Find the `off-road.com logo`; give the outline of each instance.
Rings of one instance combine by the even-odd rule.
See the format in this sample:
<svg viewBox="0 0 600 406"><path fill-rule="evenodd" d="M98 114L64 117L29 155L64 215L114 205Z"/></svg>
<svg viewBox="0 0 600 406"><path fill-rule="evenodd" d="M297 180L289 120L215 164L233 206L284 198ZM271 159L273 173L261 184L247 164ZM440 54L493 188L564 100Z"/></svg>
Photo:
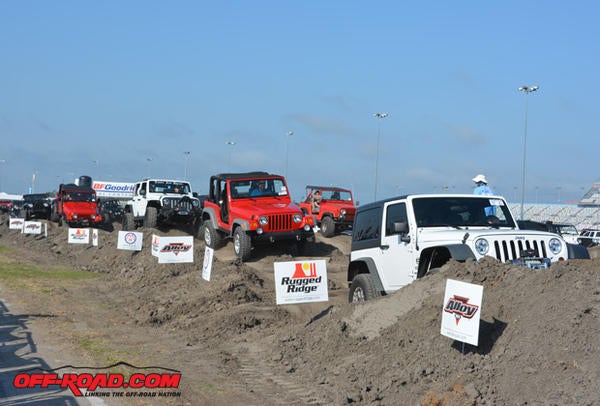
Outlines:
<svg viewBox="0 0 600 406"><path fill-rule="evenodd" d="M163 246L160 252L169 252L173 253L177 256L180 253L189 251L193 245L181 243L170 243L167 245Z"/></svg>
<svg viewBox="0 0 600 406"><path fill-rule="evenodd" d="M55 373L18 373L13 380L13 386L20 389L37 387L46 388L53 386L57 386L70 389L73 394L78 397L83 396L82 389L93 392L98 389L122 389L126 388L141 389L155 389L178 388L180 383L181 373L153 373L147 374L135 373L127 378L123 374L111 373L98 373L94 374L86 373L66 373L61 376Z"/></svg>
<svg viewBox="0 0 600 406"><path fill-rule="evenodd" d="M470 319L475 315L479 307L478 305L468 304L469 298L464 297L455 295L451 298L450 298L444 308L445 313L446 312L455 314L455 320L457 325L462 317Z"/></svg>

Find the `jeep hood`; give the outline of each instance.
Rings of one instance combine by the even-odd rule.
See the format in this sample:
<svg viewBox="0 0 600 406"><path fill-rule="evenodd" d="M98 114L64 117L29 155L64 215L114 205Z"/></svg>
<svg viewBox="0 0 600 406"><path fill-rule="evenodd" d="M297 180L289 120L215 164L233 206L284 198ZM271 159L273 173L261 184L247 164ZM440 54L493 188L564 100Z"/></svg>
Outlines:
<svg viewBox="0 0 600 406"><path fill-rule="evenodd" d="M450 229L444 230L444 227L434 227L432 228L420 228L418 236L420 242L430 241L433 242L441 242L445 241L455 243L462 241L468 242L473 241L478 238L485 237L489 239L518 239L518 237L524 237L530 239L534 238L538 239L561 238L559 235L543 231L502 228L497 229L493 228L488 228Z"/></svg>
<svg viewBox="0 0 600 406"><path fill-rule="evenodd" d="M98 210L97 209L97 204L94 202L63 202L63 208L64 214L69 217L74 214L77 214L78 217L88 217L93 214L97 214Z"/></svg>
<svg viewBox="0 0 600 406"><path fill-rule="evenodd" d="M258 216L262 215L292 213L301 213L300 207L291 202L287 202L277 199L265 198L237 200L233 209L235 212L246 211L250 214L250 213Z"/></svg>

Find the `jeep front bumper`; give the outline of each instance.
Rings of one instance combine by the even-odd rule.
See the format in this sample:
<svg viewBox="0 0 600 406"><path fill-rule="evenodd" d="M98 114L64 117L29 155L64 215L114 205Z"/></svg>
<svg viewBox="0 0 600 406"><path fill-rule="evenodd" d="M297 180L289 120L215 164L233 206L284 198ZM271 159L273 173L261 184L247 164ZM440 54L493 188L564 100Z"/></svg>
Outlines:
<svg viewBox="0 0 600 406"><path fill-rule="evenodd" d="M308 231L302 229L290 231L278 232L266 232L260 233L253 231L248 233L252 238L256 242L266 242L273 243L281 241L314 241L314 233L311 227Z"/></svg>

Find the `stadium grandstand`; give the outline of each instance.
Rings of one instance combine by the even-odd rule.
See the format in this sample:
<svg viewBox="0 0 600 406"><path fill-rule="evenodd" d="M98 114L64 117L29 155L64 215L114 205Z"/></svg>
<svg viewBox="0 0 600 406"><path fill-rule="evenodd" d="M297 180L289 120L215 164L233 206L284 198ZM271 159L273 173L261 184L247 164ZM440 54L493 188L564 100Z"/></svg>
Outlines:
<svg viewBox="0 0 600 406"><path fill-rule="evenodd" d="M537 204L525 203L523 209L525 220L531 220L541 222L551 221L555 223L573 224L579 232L584 229L600 229L600 183L594 183L588 192L586 192L580 200L569 204ZM520 203L508 203L513 215L519 217L520 212Z"/></svg>

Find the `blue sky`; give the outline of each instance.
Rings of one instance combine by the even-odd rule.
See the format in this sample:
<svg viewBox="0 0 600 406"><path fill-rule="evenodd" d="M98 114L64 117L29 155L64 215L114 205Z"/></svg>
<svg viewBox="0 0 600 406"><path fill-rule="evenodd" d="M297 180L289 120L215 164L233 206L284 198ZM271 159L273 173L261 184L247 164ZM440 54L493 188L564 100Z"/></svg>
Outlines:
<svg viewBox="0 0 600 406"><path fill-rule="evenodd" d="M511 201L520 201L526 95L516 90L523 85L539 85L540 90L528 96L527 147L525 201L555 203L578 198L600 177L597 168L600 145L597 129L600 45L599 3L591 1L418 2L292 1L5 1L0 2L0 182L0 191L26 194L35 172L35 192L55 190L60 183L85 174L100 180L135 181L145 177L182 178L187 174L195 191L206 193L211 174L259 170L286 174L294 199L300 199L307 183L351 187L360 202L373 201L376 160L378 164L377 198L401 194L450 191L471 193L473 176L484 173L493 188ZM386 111L390 116L380 120L380 150L377 156L378 123L372 114Z"/></svg>

